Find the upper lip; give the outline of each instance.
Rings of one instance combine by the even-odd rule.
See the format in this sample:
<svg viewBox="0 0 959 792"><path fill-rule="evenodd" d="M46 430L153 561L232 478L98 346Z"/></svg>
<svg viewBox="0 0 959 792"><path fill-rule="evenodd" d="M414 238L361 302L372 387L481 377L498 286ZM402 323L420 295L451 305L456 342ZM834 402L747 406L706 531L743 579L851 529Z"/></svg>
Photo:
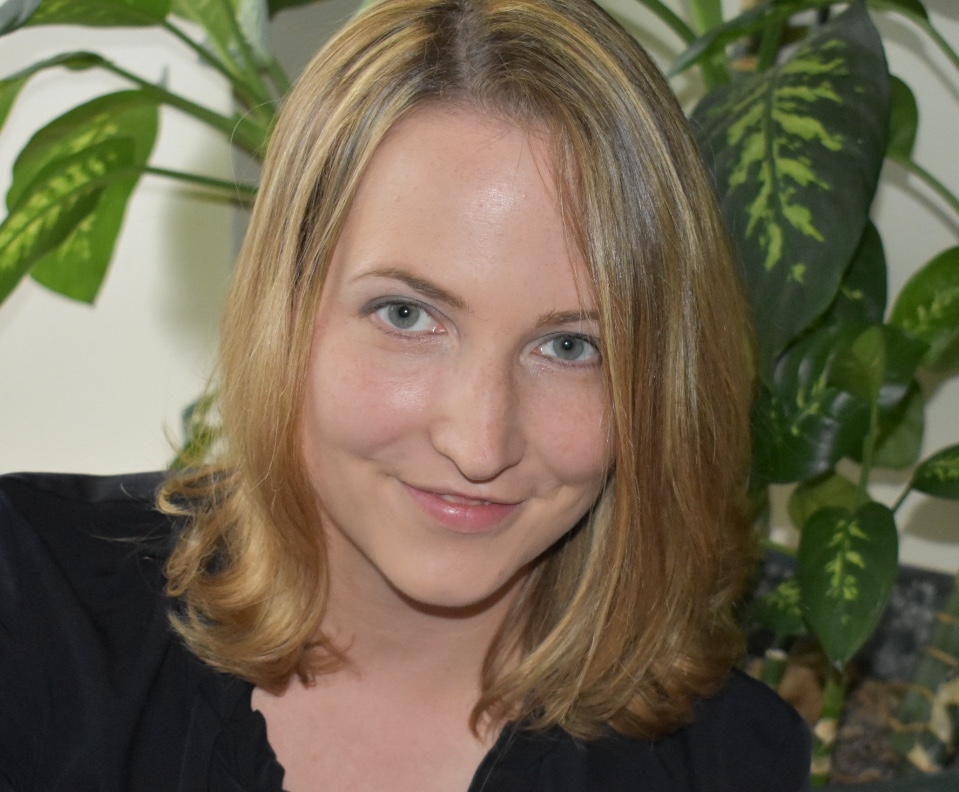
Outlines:
<svg viewBox="0 0 959 792"><path fill-rule="evenodd" d="M426 486L415 484L407 484L409 486L424 492L441 496L453 497L477 502L490 503L501 505L517 505L523 499L516 499L500 497L481 491L466 492L446 487Z"/></svg>

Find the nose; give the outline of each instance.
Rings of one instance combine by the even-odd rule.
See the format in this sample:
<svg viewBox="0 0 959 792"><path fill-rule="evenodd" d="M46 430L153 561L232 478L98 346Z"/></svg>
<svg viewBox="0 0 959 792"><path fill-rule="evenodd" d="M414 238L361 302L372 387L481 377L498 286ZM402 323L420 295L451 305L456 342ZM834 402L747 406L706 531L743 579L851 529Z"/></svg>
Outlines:
<svg viewBox="0 0 959 792"><path fill-rule="evenodd" d="M487 355L463 355L455 366L451 366L441 385L431 426L431 437L434 448L451 461L465 478L474 482L490 481L519 462L525 447L525 437L522 426L520 396L513 370L507 362L498 362Z"/></svg>

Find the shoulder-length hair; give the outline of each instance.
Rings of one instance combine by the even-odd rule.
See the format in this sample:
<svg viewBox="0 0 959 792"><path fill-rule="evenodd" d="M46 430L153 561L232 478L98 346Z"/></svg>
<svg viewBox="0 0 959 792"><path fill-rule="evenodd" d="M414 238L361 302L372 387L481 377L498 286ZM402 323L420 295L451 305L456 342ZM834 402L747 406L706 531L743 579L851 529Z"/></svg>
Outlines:
<svg viewBox="0 0 959 792"><path fill-rule="evenodd" d="M327 592L327 560L317 503L304 470L300 441L304 386L315 310L329 262L363 172L380 142L397 121L424 103L453 103L547 134L570 242L587 262L601 320L602 346L616 459L606 489L581 526L543 555L485 659L483 693L472 718L520 718L535 726L557 725L586 738L609 725L646 738L660 735L691 718L693 698L716 691L741 649L731 611L753 556L744 506L753 369L746 308L713 193L682 113L656 66L636 43L589 0L384 0L347 25L311 63L286 101L269 148L259 193L223 323L218 402L225 442L215 459L170 480L160 499L166 510L187 515L187 526L168 564L169 592L180 600L173 623L195 653L212 665L269 689L336 669L344 657L320 632Z"/></svg>

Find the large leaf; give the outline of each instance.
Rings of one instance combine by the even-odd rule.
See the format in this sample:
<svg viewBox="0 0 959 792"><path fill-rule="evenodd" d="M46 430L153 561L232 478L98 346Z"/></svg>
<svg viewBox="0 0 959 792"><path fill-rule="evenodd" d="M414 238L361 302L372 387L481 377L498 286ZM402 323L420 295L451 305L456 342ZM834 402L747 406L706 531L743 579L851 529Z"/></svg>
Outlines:
<svg viewBox="0 0 959 792"><path fill-rule="evenodd" d="M141 91L126 91L100 97L74 109L37 132L23 149L14 166L14 179L7 196L11 219L24 213L30 201L37 202L40 196L51 196L50 189L41 185L46 180L54 180L57 173L88 153L114 141L119 144L102 150L130 152L128 156L101 161L106 170L91 169L87 175L96 188L81 202L85 209L80 217L54 199L53 206L61 205L63 216L73 218L72 226L65 229L61 220L49 226L49 235L36 225L39 236L29 248L29 257L21 244L0 252L0 267L17 277L0 295L5 295L26 271L31 270L36 280L68 297L89 302L95 298L110 260L129 196L151 153L157 132L158 114L155 101Z"/></svg>
<svg viewBox="0 0 959 792"><path fill-rule="evenodd" d="M920 389L914 381L906 392L900 403L891 408L880 413L879 430L873 458L875 466L900 469L909 467L915 463L921 451L925 422L925 403Z"/></svg>
<svg viewBox="0 0 959 792"><path fill-rule="evenodd" d="M770 375L775 356L831 304L863 233L885 153L889 87L881 41L864 8L857 4L805 40L787 61L772 69L709 93L693 113L706 157L716 177L725 216L742 263L756 323L764 378Z"/></svg>
<svg viewBox="0 0 959 792"><path fill-rule="evenodd" d="M920 0L869 0L869 5L879 10L888 11L897 11L906 15L916 20L928 20L928 14L924 6Z"/></svg>
<svg viewBox="0 0 959 792"><path fill-rule="evenodd" d="M832 468L839 459L854 453L860 448L869 426L869 409L867 404L831 381L830 369L836 356L852 343L861 330L858 326L835 326L824 327L788 351L778 363L770 386L761 388L754 411L754 471L760 481L787 483L809 478Z"/></svg>
<svg viewBox="0 0 959 792"><path fill-rule="evenodd" d="M4 125L15 100L23 86L29 78L28 76L21 76L0 81L0 129Z"/></svg>
<svg viewBox="0 0 959 792"><path fill-rule="evenodd" d="M896 408L915 384L914 376L927 351L928 347L926 343L906 333L894 325L882 325L882 331L885 345L886 369L879 400L880 407L885 410Z"/></svg>
<svg viewBox="0 0 959 792"><path fill-rule="evenodd" d="M95 211L100 197L113 181L130 177L134 154L132 140L115 138L91 146L72 156L56 162L37 176L26 193L0 226L0 301L8 295L23 276L43 257L66 239L75 228Z"/></svg>
<svg viewBox="0 0 959 792"><path fill-rule="evenodd" d="M0 5L0 34L4 34L16 29L25 23L34 12L41 0L4 0Z"/></svg>
<svg viewBox="0 0 959 792"><path fill-rule="evenodd" d="M171 0L42 0L38 9L28 21L27 25L72 24L95 27L138 26L149 26L162 24L170 10Z"/></svg>
<svg viewBox="0 0 959 792"><path fill-rule="evenodd" d="M863 331L851 344L840 350L832 364L829 375L829 382L852 394L865 403L871 406L878 405L879 395L885 379L887 364L885 339L881 327L873 326Z"/></svg>
<svg viewBox="0 0 959 792"><path fill-rule="evenodd" d="M854 512L841 508L825 508L815 513L803 528L798 552L802 610L809 626L820 640L829 659L838 666L847 662L873 631L883 611L896 576L898 556L898 537L892 512L881 504L867 503Z"/></svg>
<svg viewBox="0 0 959 792"><path fill-rule="evenodd" d="M917 135L919 119L918 114L918 104L912 91L906 83L897 77L891 76L890 124L887 151L889 155L907 159L911 157Z"/></svg>
<svg viewBox="0 0 959 792"><path fill-rule="evenodd" d="M102 57L93 53L76 52L62 54L51 58L39 61L20 71L0 81L0 129L4 125L15 100L23 87L29 79L39 72L50 68L63 67L77 70L95 67L103 62Z"/></svg>
<svg viewBox="0 0 959 792"><path fill-rule="evenodd" d="M199 24L207 34L207 46L221 63L225 64L235 75L240 76L264 62L267 56L266 27L267 10L263 0L173 0L173 12L183 18ZM258 59L258 63L248 63L244 53L243 42ZM245 37L242 44L239 36Z"/></svg>
<svg viewBox="0 0 959 792"><path fill-rule="evenodd" d="M798 580L792 578L783 582L772 591L754 603L752 611L756 622L779 636L791 636L802 635L807 632L800 606L800 590Z"/></svg>
<svg viewBox="0 0 959 792"><path fill-rule="evenodd" d="M890 322L929 345L923 363L934 368L946 362L951 347L959 341L959 247L953 247L938 255L910 278L900 293L891 313Z"/></svg>
<svg viewBox="0 0 959 792"><path fill-rule="evenodd" d="M824 508L842 508L853 512L861 505L862 493L854 483L835 471L830 471L820 476L801 482L794 490L789 499L788 506L789 515L795 527L801 529L815 513Z"/></svg>
<svg viewBox="0 0 959 792"><path fill-rule="evenodd" d="M914 474L912 488L937 497L953 499L959 499L959 445L953 445L938 452L920 464Z"/></svg>
<svg viewBox="0 0 959 792"><path fill-rule="evenodd" d="M271 17L282 10L309 4L316 2L316 0L268 0L268 12Z"/></svg>
<svg viewBox="0 0 959 792"><path fill-rule="evenodd" d="M822 319L822 324L847 323L880 324L885 314L887 295L887 267L881 237L873 222L868 222L852 259L844 275L834 302Z"/></svg>

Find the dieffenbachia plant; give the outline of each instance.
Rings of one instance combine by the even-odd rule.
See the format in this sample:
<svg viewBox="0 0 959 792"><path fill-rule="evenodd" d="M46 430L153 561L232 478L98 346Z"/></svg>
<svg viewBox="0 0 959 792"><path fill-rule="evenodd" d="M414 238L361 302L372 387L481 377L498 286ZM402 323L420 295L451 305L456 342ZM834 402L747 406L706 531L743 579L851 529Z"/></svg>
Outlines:
<svg viewBox="0 0 959 792"><path fill-rule="evenodd" d="M171 107L222 134L224 141L257 158L262 154L279 100L289 87L288 79L264 45L266 15L305 0L145 0L4 0L0 5L0 35L21 27L62 24L90 27L155 27L188 46L197 60L221 75L232 90L236 110L225 114L199 104L127 70L99 53L84 51L67 52L39 61L0 82L0 127L20 92L34 75L52 69L80 70L99 69L120 77L129 87L74 107L35 133L15 160L12 184L6 196L6 215L0 224L0 301L6 298L25 275L64 295L85 302L94 301L108 267L130 195L143 175L152 174L184 181L219 198L241 204L249 201L256 187L222 181L206 175L161 168L151 162L161 107Z"/></svg>
<svg viewBox="0 0 959 792"><path fill-rule="evenodd" d="M926 369L949 375L959 369L959 247L943 251L928 263L916 262L916 272L887 311L887 274L880 232L870 221L870 210L884 162L890 159L915 174L959 216L959 200L911 157L919 115L913 95L903 82L890 75L871 13L894 12L929 35L959 72L959 60L916 0L852 3L830 16L830 2L765 2L703 33L679 59L676 69L706 62L711 87L692 113L704 154L712 169L743 271L757 329L760 385L755 409L753 487L760 502L770 484L797 483L789 512L800 533L797 574L757 604L757 613L785 647L793 635L809 632L817 638L833 668L825 688L822 718L816 727L815 781L829 778L831 750L844 697L845 666L877 626L896 576L899 538L894 514L910 491L921 491L938 497L959 498L959 445L950 446L918 464L923 430L923 393L916 375ZM913 469L907 487L892 508L873 500L868 488L875 469ZM859 463L858 479L849 479L835 468L843 458ZM752 51L729 48L745 38ZM796 15L815 11L817 24ZM922 717L907 709L901 719Z"/></svg>

